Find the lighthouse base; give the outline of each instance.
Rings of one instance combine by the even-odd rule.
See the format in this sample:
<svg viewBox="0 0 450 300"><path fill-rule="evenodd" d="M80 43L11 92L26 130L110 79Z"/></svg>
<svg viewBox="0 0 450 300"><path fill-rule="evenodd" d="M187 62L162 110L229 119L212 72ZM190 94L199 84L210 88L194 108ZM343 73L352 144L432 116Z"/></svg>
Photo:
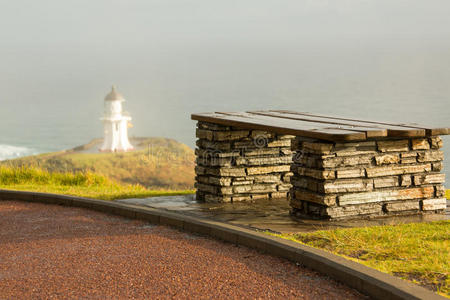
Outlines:
<svg viewBox="0 0 450 300"><path fill-rule="evenodd" d="M99 152L111 153L112 152L128 152L133 151L136 149L133 147L129 147L131 148L123 149L106 149L98 148Z"/></svg>

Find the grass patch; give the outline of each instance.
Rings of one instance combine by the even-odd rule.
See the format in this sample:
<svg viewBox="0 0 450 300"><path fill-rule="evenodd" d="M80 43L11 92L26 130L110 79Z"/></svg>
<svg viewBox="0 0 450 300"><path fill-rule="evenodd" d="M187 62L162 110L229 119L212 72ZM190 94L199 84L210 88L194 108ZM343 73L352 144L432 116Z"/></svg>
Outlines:
<svg viewBox="0 0 450 300"><path fill-rule="evenodd" d="M42 154L8 160L0 161L0 166L11 167L33 167L49 171L63 173L90 172L103 175L114 181L125 185L138 184L149 189L178 190L192 190L194 186L195 174L194 170L195 164L195 155L193 149L174 140L162 138L141 139L134 145L141 150L127 152L107 153L87 153L70 150ZM77 150L83 150L86 146L79 146ZM99 140L95 140L91 143L95 144ZM93 145L87 145L88 149Z"/></svg>
<svg viewBox="0 0 450 300"><path fill-rule="evenodd" d="M132 185L120 184L101 175L96 174L92 172L51 172L37 168L31 167L0 167L0 188L4 189L54 193L78 196L106 200L110 200L126 198L137 198L174 195L192 194L194 190L151 190L137 184Z"/></svg>
<svg viewBox="0 0 450 300"><path fill-rule="evenodd" d="M278 235L278 236L337 254L383 272L414 282L450 298L450 280L449 276L450 264L450 221L439 221L437 222L393 225L319 231L308 233Z"/></svg>

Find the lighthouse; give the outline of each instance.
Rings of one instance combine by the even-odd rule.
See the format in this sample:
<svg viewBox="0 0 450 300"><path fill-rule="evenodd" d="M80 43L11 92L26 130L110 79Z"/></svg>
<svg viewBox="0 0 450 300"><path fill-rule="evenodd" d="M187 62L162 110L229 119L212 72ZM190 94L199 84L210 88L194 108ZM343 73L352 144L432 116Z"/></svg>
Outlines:
<svg viewBox="0 0 450 300"><path fill-rule="evenodd" d="M131 118L127 113L122 111L122 104L125 100L121 94L117 92L115 86L112 86L111 92L107 94L104 100L104 116L100 119L103 121L104 129L104 139L103 144L99 150L103 152L121 152L133 150L133 148L128 139L128 125Z"/></svg>

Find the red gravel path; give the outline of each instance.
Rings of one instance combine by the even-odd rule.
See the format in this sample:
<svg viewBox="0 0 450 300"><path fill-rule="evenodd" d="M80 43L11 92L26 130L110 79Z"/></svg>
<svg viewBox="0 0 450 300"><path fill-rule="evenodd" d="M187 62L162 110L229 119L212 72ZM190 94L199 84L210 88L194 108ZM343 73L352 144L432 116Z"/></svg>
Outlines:
<svg viewBox="0 0 450 300"><path fill-rule="evenodd" d="M253 250L182 232L162 226L151 226L146 223L83 209L41 204L9 201L0 202L0 299L50 299L73 298L93 299L206 298L269 298L348 299L363 298L357 292L315 272L299 267L285 260L261 254Z"/></svg>

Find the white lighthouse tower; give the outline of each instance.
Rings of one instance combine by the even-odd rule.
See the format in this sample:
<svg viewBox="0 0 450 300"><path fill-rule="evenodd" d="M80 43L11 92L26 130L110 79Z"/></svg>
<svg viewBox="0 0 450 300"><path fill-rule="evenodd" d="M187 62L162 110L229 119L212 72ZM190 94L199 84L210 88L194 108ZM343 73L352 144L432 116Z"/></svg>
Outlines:
<svg viewBox="0 0 450 300"><path fill-rule="evenodd" d="M128 124L131 118L128 114L122 111L122 102L125 100L121 94L117 92L115 86L112 86L111 93L107 94L104 100L104 116L102 119L104 126L104 139L103 144L99 150L103 152L120 152L134 150L128 139Z"/></svg>

